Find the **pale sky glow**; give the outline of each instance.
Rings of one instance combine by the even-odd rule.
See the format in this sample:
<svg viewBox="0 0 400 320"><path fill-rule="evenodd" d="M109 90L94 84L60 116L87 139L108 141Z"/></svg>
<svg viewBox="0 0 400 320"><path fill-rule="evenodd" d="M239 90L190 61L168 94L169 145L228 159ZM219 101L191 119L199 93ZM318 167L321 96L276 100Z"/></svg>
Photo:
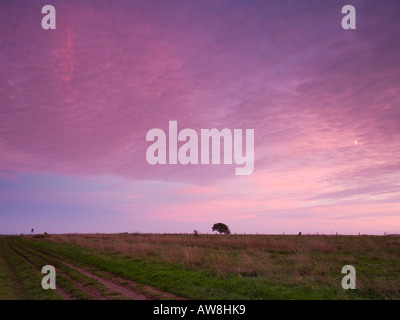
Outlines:
<svg viewBox="0 0 400 320"><path fill-rule="evenodd" d="M71 232L191 232L195 230L211 233L211 226L217 222L227 223L233 233L316 233L369 234L400 233L400 41L400 0L353 0L352 4L357 10L357 29L344 31L341 26L341 9L348 1L289 0L275 1L185 1L181 0L155 1L53 1L57 14L57 29L44 31L40 26L42 1L15 1L0 3L0 233L28 233L32 227L38 232L58 233ZM248 176L235 176L236 165L149 165L146 160L146 133L152 128L160 128L167 132L169 121L177 121L178 129L191 128L199 132L203 128L255 129L255 153L254 172Z"/></svg>

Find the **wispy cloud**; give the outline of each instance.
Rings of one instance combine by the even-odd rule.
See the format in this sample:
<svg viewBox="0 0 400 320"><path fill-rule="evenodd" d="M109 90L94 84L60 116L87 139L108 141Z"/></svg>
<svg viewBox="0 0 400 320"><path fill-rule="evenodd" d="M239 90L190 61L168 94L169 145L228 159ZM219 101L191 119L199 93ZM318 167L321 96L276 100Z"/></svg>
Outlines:
<svg viewBox="0 0 400 320"><path fill-rule="evenodd" d="M100 176L117 177L100 191L94 187L92 196L85 192L87 203L105 194L112 212L147 212L151 217L189 220L195 216L211 220L217 213L254 219L254 231L260 223L257 217L287 209L295 220L296 211L328 201L330 206L350 200L365 201L399 198L398 189L400 146L400 84L399 1L352 1L357 9L357 30L345 31L340 27L342 2L289 1L201 1L113 1L68 1L57 3L57 30L46 32L40 28L40 1L31 1L28 5L15 1L1 4L0 17L0 68L2 76L0 88L0 179L20 179L21 197L37 197L45 204L48 200L31 191L22 191L30 173L49 172L61 176L94 178ZM255 128L255 171L251 177L234 177L234 166L185 166L179 165L151 166L146 161L146 132L153 128L168 129L168 120L178 120L178 128ZM130 199L126 194L126 190L136 190ZM315 211L314 217L326 215ZM69 202L76 198L64 195Z"/></svg>

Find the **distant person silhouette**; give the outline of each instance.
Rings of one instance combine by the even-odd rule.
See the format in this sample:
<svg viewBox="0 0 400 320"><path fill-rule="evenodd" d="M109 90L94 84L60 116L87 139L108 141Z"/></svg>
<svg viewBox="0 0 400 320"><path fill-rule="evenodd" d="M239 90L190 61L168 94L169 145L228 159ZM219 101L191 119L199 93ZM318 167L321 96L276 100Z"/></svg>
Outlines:
<svg viewBox="0 0 400 320"><path fill-rule="evenodd" d="M34 230L32 227L31 232L33 235Z"/></svg>

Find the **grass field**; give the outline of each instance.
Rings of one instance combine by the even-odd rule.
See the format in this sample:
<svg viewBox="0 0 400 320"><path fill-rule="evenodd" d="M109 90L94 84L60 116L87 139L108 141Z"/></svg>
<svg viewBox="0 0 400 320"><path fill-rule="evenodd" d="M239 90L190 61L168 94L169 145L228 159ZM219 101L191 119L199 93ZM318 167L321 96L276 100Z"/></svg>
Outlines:
<svg viewBox="0 0 400 320"><path fill-rule="evenodd" d="M33 236L0 236L0 299L155 299L349 299L400 299L400 237L380 236L296 236L232 235L226 236L210 235L102 234L71 234L67 235ZM42 290L40 269L47 264L53 265L57 271L57 290ZM341 270L344 265L353 265L356 269L356 290L344 290L341 285L342 277Z"/></svg>

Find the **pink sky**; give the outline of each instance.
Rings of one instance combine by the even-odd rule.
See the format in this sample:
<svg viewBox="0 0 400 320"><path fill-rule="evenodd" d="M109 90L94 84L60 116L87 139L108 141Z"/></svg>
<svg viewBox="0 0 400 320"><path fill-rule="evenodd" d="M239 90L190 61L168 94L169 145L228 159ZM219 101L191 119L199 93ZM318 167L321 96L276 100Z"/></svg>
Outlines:
<svg viewBox="0 0 400 320"><path fill-rule="evenodd" d="M212 223L225 222L236 233L369 233L373 234L400 233L400 60L399 23L400 2L396 0L373 0L351 1L357 11L357 30L341 29L341 8L350 1L244 1L94 1L52 1L57 13L57 30L41 29L41 1L9 1L0 3L0 233L43 232L193 232L211 232ZM149 165L146 161L146 132L153 128L168 129L169 120L178 120L178 129L255 129L255 170L251 176L235 176L235 165Z"/></svg>

